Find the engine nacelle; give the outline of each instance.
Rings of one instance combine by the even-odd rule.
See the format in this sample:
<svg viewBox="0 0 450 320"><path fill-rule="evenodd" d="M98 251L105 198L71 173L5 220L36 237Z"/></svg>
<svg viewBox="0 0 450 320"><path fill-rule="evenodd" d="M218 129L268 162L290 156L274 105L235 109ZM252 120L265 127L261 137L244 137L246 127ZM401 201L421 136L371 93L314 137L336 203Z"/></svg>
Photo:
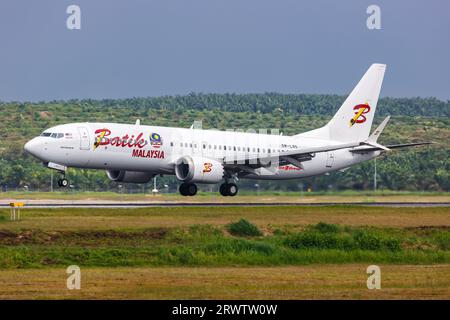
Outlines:
<svg viewBox="0 0 450 320"><path fill-rule="evenodd" d="M107 175L109 179L115 182L134 183L146 183L150 181L155 175L154 173L148 172L129 171L121 170L108 170Z"/></svg>
<svg viewBox="0 0 450 320"><path fill-rule="evenodd" d="M178 180L189 183L216 183L220 182L223 178L224 174L224 170L223 166L220 162L213 160L201 157L182 156L176 163L175 168L175 173Z"/></svg>

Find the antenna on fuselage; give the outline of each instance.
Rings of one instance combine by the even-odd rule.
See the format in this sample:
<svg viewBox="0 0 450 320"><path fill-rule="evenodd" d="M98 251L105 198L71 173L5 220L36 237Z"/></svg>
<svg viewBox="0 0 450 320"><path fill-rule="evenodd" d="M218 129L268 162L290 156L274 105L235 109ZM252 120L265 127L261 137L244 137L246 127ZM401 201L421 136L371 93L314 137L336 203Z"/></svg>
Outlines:
<svg viewBox="0 0 450 320"><path fill-rule="evenodd" d="M137 119L135 125L140 125L140 119Z"/></svg>

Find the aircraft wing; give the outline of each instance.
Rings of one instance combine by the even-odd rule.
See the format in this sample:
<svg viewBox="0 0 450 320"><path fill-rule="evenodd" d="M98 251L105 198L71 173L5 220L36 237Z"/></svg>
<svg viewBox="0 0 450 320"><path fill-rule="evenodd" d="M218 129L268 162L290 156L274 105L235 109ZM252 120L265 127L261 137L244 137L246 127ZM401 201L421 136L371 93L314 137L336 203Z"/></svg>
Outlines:
<svg viewBox="0 0 450 320"><path fill-rule="evenodd" d="M375 151L384 151L392 149L415 146L433 144L433 142L425 142L415 143L399 144L384 146L379 145L375 143L368 144L368 142L352 142L354 143L337 144L315 147L308 147L279 153L279 154L268 156L259 156L247 155L235 158L231 157L230 158L224 157L224 167L229 170L237 172L244 172L244 174L252 173L256 173L255 169L262 168L260 167L268 168L275 164L278 166L290 164L303 169L302 162L311 160L315 155L315 153L325 152L348 148L353 148L348 151L358 153L363 153Z"/></svg>
<svg viewBox="0 0 450 320"><path fill-rule="evenodd" d="M387 150L381 147L384 147L388 149L393 149L409 147L414 146L425 145L434 144L434 142L420 142L418 143L413 143L399 144L383 146L377 147L378 146L369 147L365 147L357 148L350 150L350 152L357 153L364 153L374 151Z"/></svg>
<svg viewBox="0 0 450 320"><path fill-rule="evenodd" d="M290 163L301 168L301 162L304 161L311 160L315 153L326 152L335 150L360 146L363 143L357 142L351 142L353 143L337 144L315 147L308 147L277 153L277 154L261 156L249 155L244 155L236 157L224 157L224 166L229 168L232 167L242 167L243 170L250 168L268 167L272 164L276 163L281 165Z"/></svg>

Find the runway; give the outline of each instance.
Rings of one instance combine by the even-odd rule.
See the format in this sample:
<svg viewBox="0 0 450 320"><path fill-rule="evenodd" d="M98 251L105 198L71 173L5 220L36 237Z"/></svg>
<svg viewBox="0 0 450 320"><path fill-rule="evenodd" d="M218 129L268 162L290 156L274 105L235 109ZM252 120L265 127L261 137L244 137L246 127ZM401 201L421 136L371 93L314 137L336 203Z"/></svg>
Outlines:
<svg viewBox="0 0 450 320"><path fill-rule="evenodd" d="M257 202L253 203L245 202L225 202L221 203L207 202L145 202L93 201L61 201L55 202L33 201L24 201L25 207L30 208L135 208L158 207L234 207L238 206L243 207L260 207L283 206L311 207L326 206L354 206L377 207L445 207L450 206L450 202ZM10 207L10 203L0 202L0 208L6 208Z"/></svg>

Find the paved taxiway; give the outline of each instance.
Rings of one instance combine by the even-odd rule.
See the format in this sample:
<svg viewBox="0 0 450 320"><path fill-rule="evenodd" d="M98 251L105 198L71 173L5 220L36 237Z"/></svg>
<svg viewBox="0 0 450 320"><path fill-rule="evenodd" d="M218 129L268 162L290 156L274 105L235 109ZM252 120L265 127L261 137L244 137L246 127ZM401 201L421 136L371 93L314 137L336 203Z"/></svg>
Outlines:
<svg viewBox="0 0 450 320"><path fill-rule="evenodd" d="M154 207L233 207L238 206L247 207L260 206L319 206L354 205L376 207L445 207L450 206L450 202L319 202L321 203L313 202L257 202L253 203L245 202L232 202L226 203L204 202L152 202L110 201L73 201L69 200L55 201L50 201L22 200L26 207L37 208L131 208ZM0 207L4 208L9 207L9 202L5 201L0 201Z"/></svg>

